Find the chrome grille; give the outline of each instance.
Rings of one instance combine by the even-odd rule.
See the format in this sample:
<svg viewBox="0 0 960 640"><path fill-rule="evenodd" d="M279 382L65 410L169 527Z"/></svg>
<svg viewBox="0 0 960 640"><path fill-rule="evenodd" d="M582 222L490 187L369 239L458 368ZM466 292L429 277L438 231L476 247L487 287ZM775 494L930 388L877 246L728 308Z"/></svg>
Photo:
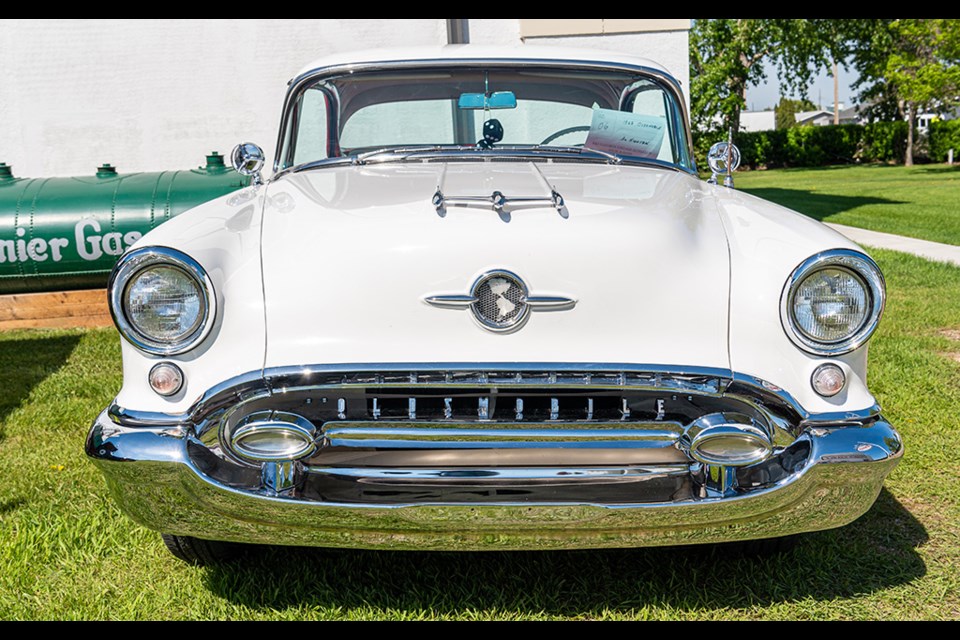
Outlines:
<svg viewBox="0 0 960 640"><path fill-rule="evenodd" d="M706 414L736 411L767 422L777 421L761 401L729 392L732 380L720 370L690 372L662 370L581 368L502 363L487 368L382 366L375 369L341 367L292 369L264 377L266 390L239 398L237 394L225 395L219 410L197 428L202 440L210 445L227 442L235 424L251 412L266 410L283 411L302 416L316 426L322 446L310 464L359 464L359 455L369 465L500 465L587 464L655 464L683 462L687 457L674 445L686 426ZM784 431L785 445L794 439Z"/></svg>
<svg viewBox="0 0 960 640"><path fill-rule="evenodd" d="M327 421L346 420L389 420L479 422L530 422L571 421L604 422L689 421L706 412L729 409L729 401L720 400L729 380L721 376L620 371L557 371L504 369L483 371L460 370L394 371L354 371L267 379L273 392L253 402L276 408L281 404L294 412L308 417L319 426Z"/></svg>

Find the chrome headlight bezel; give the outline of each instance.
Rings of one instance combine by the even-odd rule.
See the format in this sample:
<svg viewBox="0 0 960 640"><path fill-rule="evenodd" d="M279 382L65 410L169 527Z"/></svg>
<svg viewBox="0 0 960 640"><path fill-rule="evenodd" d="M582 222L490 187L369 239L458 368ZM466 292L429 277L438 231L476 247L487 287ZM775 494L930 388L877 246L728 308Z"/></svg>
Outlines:
<svg viewBox="0 0 960 640"><path fill-rule="evenodd" d="M809 353L824 356L837 356L851 352L867 342L878 325L885 305L885 281L879 268L869 256L853 250L837 249L819 253L809 258L795 268L785 283L780 302L780 313L783 329L790 340L799 348ZM841 269L850 272L864 284L868 298L866 318L857 329L843 339L829 342L815 340L800 328L794 315L794 300L797 290L807 277L825 268Z"/></svg>
<svg viewBox="0 0 960 640"><path fill-rule="evenodd" d="M160 246L150 246L127 252L119 261L111 274L108 285L110 313L122 336L135 347L146 353L165 356L181 354L194 348L204 340L211 330L216 313L216 298L213 284L205 270L192 258L179 250ZM162 266L175 268L194 280L200 293L202 305L201 320L194 330L175 341L163 341L143 333L129 320L125 307L125 293L130 282L147 268Z"/></svg>

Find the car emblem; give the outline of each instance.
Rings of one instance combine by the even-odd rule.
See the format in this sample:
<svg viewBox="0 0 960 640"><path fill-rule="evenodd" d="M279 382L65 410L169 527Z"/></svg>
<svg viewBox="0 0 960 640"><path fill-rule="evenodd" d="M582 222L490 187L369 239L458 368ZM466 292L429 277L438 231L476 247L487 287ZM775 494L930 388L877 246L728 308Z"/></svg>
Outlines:
<svg viewBox="0 0 960 640"><path fill-rule="evenodd" d="M519 329L527 320L531 311L566 310L575 306L577 301L571 298L559 296L539 296L531 295L525 282L514 273L504 270L495 270L483 274L473 283L468 294L449 294L429 295L422 298L426 303L441 308L470 309L474 317L481 326L489 331L506 333Z"/></svg>

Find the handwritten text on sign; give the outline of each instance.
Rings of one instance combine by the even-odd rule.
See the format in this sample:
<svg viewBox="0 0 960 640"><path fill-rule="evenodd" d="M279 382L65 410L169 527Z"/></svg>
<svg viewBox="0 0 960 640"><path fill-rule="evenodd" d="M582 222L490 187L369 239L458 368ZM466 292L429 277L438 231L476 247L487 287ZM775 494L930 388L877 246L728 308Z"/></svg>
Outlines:
<svg viewBox="0 0 960 640"><path fill-rule="evenodd" d="M585 145L586 147L621 155L656 158L660 151L664 136L666 121L661 117L642 115L607 109L594 108L591 126Z"/></svg>

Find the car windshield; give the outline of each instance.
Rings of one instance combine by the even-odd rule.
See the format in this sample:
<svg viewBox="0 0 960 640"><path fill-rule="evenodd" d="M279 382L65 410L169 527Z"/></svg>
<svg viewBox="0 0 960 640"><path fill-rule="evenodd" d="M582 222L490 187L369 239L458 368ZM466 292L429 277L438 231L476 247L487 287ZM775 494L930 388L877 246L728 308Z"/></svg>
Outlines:
<svg viewBox="0 0 960 640"><path fill-rule="evenodd" d="M305 85L290 105L278 167L284 169L331 159L406 158L425 153L498 151L509 154L556 151L593 159L654 162L692 170L682 112L673 93L657 78L636 72L555 67L496 68L432 68L362 71L324 77Z"/></svg>

